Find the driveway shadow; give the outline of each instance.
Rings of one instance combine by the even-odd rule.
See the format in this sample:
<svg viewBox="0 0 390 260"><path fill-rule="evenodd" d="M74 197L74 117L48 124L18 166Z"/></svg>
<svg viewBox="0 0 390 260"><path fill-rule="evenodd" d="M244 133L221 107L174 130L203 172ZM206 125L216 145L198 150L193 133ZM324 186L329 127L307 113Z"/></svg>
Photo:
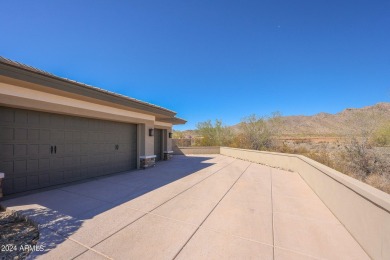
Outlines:
<svg viewBox="0 0 390 260"><path fill-rule="evenodd" d="M5 197L1 204L4 207L15 212L19 215L27 218L38 225L40 232L40 238L38 243L44 250L41 252L34 252L34 257L38 255L47 253L62 243L79 229L87 221L93 219L101 214L139 197L183 178L191 175L216 163L207 161L216 158L212 156L208 157L196 156L182 156L178 155L169 161L158 162L155 167L142 170L138 170L90 179L86 181L74 183L53 188L49 190L39 191L22 196L8 199Z"/></svg>

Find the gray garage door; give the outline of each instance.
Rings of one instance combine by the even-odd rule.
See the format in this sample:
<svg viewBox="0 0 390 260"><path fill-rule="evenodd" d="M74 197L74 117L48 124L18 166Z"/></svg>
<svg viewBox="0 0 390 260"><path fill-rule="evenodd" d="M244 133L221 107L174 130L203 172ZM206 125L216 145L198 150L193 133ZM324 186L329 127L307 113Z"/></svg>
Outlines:
<svg viewBox="0 0 390 260"><path fill-rule="evenodd" d="M73 181L102 175L124 171L136 168L137 134L136 125L116 122L70 116L19 109L0 107L0 171L5 173L3 189L4 194L10 194Z"/></svg>
<svg viewBox="0 0 390 260"><path fill-rule="evenodd" d="M162 136L163 138L162 132L164 132L160 129L155 129L154 132L154 153L156 156L156 161L160 161L162 158L162 146L163 148L162 141Z"/></svg>

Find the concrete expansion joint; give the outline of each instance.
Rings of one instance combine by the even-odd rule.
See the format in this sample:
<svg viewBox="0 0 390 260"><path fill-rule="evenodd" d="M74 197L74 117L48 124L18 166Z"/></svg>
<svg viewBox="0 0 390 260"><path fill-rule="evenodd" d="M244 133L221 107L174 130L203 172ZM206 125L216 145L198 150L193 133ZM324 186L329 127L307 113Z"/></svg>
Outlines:
<svg viewBox="0 0 390 260"><path fill-rule="evenodd" d="M223 231L211 228L208 228L204 227L205 230L213 231L214 232L229 236L242 239L245 240L256 243L272 247L274 246L271 244L266 243L255 240L248 238L237 235L231 234L233 233L223 232Z"/></svg>
<svg viewBox="0 0 390 260"><path fill-rule="evenodd" d="M321 260L319 259L323 259L321 258L315 257L315 256L300 252L301 251L298 251L286 248L278 246L274 246L274 248L281 249L286 251L290 251L291 252L299 255L304 256L311 258Z"/></svg>
<svg viewBox="0 0 390 260"><path fill-rule="evenodd" d="M340 226L345 227L342 223L338 221L338 223L336 222L332 222L315 218L311 218L300 216L300 218L305 220L312 221L318 223L320 223L329 225ZM273 213L282 213L286 215L294 217L296 215L292 213L280 211L273 211ZM331 214L335 217L333 214L333 213Z"/></svg>
<svg viewBox="0 0 390 260"><path fill-rule="evenodd" d="M95 197L90 196L86 196L85 194L77 192L71 191L65 189L61 189L61 187L59 190L72 194L77 194L78 196L82 196L87 198L100 201L101 202L108 203L112 204L111 203L110 201L106 201L104 200L98 199Z"/></svg>
<svg viewBox="0 0 390 260"><path fill-rule="evenodd" d="M126 225L112 234L100 241L96 243L91 247L86 247L89 249L98 253L100 253L92 248L100 244L116 234L122 230L133 224L142 218L149 214L154 210L163 205L174 198L183 193L202 182L212 176L216 173L220 171L231 164L237 160L233 160L233 161L229 163L225 166L212 173L208 176L196 183L190 187L179 193L178 194L162 203L151 210L147 212L142 211L144 214L139 217ZM86 252L86 251L73 258L74 259L80 256Z"/></svg>
<svg viewBox="0 0 390 260"><path fill-rule="evenodd" d="M166 219L176 222L191 226L198 227L198 225L188 222L172 218L168 217L158 214L150 212L146 213L149 215L150 215L163 218Z"/></svg>
<svg viewBox="0 0 390 260"><path fill-rule="evenodd" d="M271 203L272 221L272 232L273 250L273 258L275 258L275 237L274 216L274 206L273 191L272 170L271 166L270 169L270 183L271 199Z"/></svg>
<svg viewBox="0 0 390 260"><path fill-rule="evenodd" d="M245 169L233 183L221 198L211 210L203 220L200 224L195 230L189 238L176 254L173 258L174 259L176 259L189 242L194 236L198 231L199 229L220 203L226 196L237 182L247 170L250 166L253 163L249 163L249 164Z"/></svg>
<svg viewBox="0 0 390 260"><path fill-rule="evenodd" d="M152 209L150 212L155 210L168 202L180 195L194 187L214 175L219 172L225 168L229 166L234 162L237 160L233 160L233 161L229 163L221 168L212 173L208 176L204 178L198 182L181 192L171 198L159 205Z"/></svg>
<svg viewBox="0 0 390 260"><path fill-rule="evenodd" d="M141 187L129 193L127 189L118 190L119 194L109 203L102 202L99 198L105 200L98 188L113 184L109 189L117 191L116 178L92 183L92 188L85 189L85 196L77 195L85 186L75 186L71 188L59 187L48 195L36 195L5 201L4 206L22 213L27 209L41 209L43 204L53 213L44 218L32 216L30 217L40 223L41 237L40 243L44 244L54 238L56 244L65 244L56 247L52 253L48 251L44 257L71 259L94 258L108 259L125 257L135 259L153 258L157 255L168 259L195 258L230 258L240 256L247 258L259 256L270 258L308 258L312 259L357 258L367 256L353 237L329 210L298 174L286 172L229 157L206 160L202 158L183 158L181 164L170 164L165 168L161 168L164 174L170 167L178 168L189 165L190 168L171 173L175 179L192 171L196 174L183 182L179 182L160 190L159 186L145 178L145 185L135 185ZM134 178L138 181L142 173L133 176L130 172L129 182ZM154 193L144 197L145 186ZM161 176L160 169L151 173ZM77 192L72 194L59 189L64 189ZM198 167L193 167L188 162L194 161ZM112 216L118 216L117 221L112 222ZM165 178L161 178L161 182L165 184ZM85 209L76 205L86 205Z"/></svg>
<svg viewBox="0 0 390 260"><path fill-rule="evenodd" d="M94 252L108 259L113 259L106 255L82 243L77 240L73 239L69 237L67 237L53 229L49 227L45 228L47 229L59 236L63 237L64 239L69 240L78 244L83 247L87 249L80 254L73 258L74 259L80 256L85 253L89 250Z"/></svg>

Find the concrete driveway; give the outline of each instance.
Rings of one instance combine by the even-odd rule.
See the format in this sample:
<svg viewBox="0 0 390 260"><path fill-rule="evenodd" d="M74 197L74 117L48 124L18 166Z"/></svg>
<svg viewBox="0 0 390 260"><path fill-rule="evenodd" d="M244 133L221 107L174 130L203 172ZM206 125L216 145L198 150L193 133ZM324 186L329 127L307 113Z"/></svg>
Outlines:
<svg viewBox="0 0 390 260"><path fill-rule="evenodd" d="M155 168L124 173L23 196L3 201L2 205L30 218L39 224L41 236L39 242L46 251L33 253L30 258L38 257L52 259L233 259L369 259L365 252L298 174L219 155L176 156L171 161L159 162Z"/></svg>

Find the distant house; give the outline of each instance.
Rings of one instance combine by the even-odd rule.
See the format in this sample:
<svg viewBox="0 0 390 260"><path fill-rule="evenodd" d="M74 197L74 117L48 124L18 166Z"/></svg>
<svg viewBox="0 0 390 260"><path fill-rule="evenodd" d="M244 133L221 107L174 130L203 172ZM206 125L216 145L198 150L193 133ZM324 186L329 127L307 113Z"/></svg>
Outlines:
<svg viewBox="0 0 390 260"><path fill-rule="evenodd" d="M3 191L5 195L93 177L115 173L154 165L155 160L167 159L172 148L171 135L173 124L185 124L185 120L175 117L176 113L168 109L64 78L0 57L0 172L4 172Z"/></svg>

